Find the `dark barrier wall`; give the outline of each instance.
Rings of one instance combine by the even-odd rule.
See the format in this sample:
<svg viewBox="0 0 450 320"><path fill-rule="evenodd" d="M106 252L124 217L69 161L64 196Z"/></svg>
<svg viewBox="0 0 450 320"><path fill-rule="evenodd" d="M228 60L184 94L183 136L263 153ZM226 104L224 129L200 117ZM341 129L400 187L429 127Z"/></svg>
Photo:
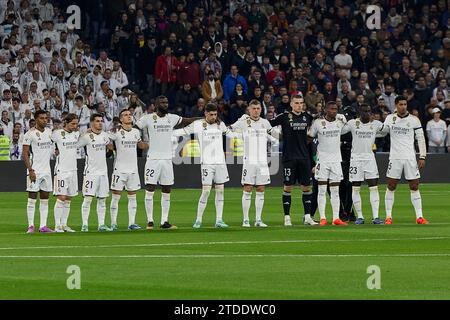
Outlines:
<svg viewBox="0 0 450 320"><path fill-rule="evenodd" d="M0 192L18 192L25 191L26 187L26 170L22 161L0 161ZM450 154L430 154L427 158L426 168L421 173L422 177L421 182L426 183L450 183ZM175 183L176 188L201 188L200 169L200 164L182 164L180 165L174 165ZM228 168L230 179L226 186L235 187L240 187L242 165L236 164L230 164ZM385 174L388 163L388 154L377 154L377 160L380 173L381 183L385 183ZM276 174L272 176L272 186L282 186L282 168ZM79 186L81 187L84 164L84 160L79 160L78 164L79 170ZM144 182L143 176L145 159L139 159L139 171L141 175L141 182ZM112 170L112 161L108 161L108 168L110 175ZM52 169L54 164L52 162Z"/></svg>

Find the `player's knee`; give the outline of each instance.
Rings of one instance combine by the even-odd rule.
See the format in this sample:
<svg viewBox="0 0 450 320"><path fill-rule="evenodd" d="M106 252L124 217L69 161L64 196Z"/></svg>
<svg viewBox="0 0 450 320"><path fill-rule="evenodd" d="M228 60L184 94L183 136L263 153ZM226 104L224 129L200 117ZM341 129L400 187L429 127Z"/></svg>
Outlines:
<svg viewBox="0 0 450 320"><path fill-rule="evenodd" d="M387 188L391 191L395 191L396 189L396 184L394 183L388 183Z"/></svg>
<svg viewBox="0 0 450 320"><path fill-rule="evenodd" d="M256 192L262 193L265 192L265 186L257 186L256 188Z"/></svg>
<svg viewBox="0 0 450 320"><path fill-rule="evenodd" d="M162 186L161 191L162 189L162 193L171 193L171 186Z"/></svg>
<svg viewBox="0 0 450 320"><path fill-rule="evenodd" d="M146 185L146 190L149 192L155 192L156 188L156 186L154 185Z"/></svg>
<svg viewBox="0 0 450 320"><path fill-rule="evenodd" d="M251 185L244 185L243 189L245 192L249 192L251 193L253 189L253 186Z"/></svg>
<svg viewBox="0 0 450 320"><path fill-rule="evenodd" d="M292 186L284 186L284 192L289 193L291 193L293 188Z"/></svg>
<svg viewBox="0 0 450 320"><path fill-rule="evenodd" d="M302 190L303 194L309 195L312 194L312 186L302 186L304 185L300 186L301 190Z"/></svg>
<svg viewBox="0 0 450 320"><path fill-rule="evenodd" d="M224 191L224 185L222 184L218 185L216 185L215 188L216 193L219 192L219 193L223 193Z"/></svg>
<svg viewBox="0 0 450 320"><path fill-rule="evenodd" d="M410 190L413 191L418 191L419 189L419 183L417 182L413 182L415 183L410 183Z"/></svg>

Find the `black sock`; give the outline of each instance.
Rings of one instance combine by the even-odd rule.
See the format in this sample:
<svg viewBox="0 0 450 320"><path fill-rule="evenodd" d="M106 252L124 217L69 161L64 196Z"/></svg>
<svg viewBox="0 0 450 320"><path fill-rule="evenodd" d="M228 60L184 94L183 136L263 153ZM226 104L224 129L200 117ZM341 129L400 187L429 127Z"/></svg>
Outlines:
<svg viewBox="0 0 450 320"><path fill-rule="evenodd" d="M311 214L312 200L312 192L308 192L310 193L303 193L302 198L302 200L304 208L304 214L306 215Z"/></svg>
<svg viewBox="0 0 450 320"><path fill-rule="evenodd" d="M283 192L282 201L283 199L283 204L284 214L286 215L290 215L291 199L291 193L289 193Z"/></svg>

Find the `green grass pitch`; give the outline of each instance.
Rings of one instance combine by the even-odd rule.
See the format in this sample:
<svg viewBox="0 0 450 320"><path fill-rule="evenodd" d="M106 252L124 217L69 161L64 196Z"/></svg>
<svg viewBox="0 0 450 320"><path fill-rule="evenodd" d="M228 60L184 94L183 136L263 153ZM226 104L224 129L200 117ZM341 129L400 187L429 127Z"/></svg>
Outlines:
<svg viewBox="0 0 450 320"><path fill-rule="evenodd" d="M369 223L363 226L333 227L305 227L300 224L302 208L299 189L294 193L292 212L294 227L286 228L282 226L281 188L267 189L263 217L269 229L241 228L241 189L226 189L224 219L232 227L227 230L214 230L214 191L210 197L204 220L204 229L192 230L200 190L173 190L170 218L180 229L171 231L125 231L128 220L125 193L120 201L119 222L122 231L101 234L94 231L97 224L94 201L91 208L90 225L91 233L26 235L26 193L0 193L0 299L332 299L450 299L450 185L428 185L421 186L425 217L430 221L430 225L422 226L416 225L408 188L403 184L396 192L392 226L375 226ZM70 275L65 272L70 265L78 265L81 271L81 290L67 290L66 282ZM372 265L380 266L381 273L381 290L367 289L367 268ZM78 196L73 202L69 224L79 232L81 220L80 206L82 197ZM363 187L362 197L366 223L372 221L367 187ZM144 193L139 193L137 223L145 226ZM160 191L155 195L155 218L158 223L160 216ZM384 219L384 185L380 189L381 204L380 213ZM53 227L53 212L54 198L50 202L49 224ZM251 217L254 223L254 206L252 202ZM328 206L327 214L329 221L331 214Z"/></svg>

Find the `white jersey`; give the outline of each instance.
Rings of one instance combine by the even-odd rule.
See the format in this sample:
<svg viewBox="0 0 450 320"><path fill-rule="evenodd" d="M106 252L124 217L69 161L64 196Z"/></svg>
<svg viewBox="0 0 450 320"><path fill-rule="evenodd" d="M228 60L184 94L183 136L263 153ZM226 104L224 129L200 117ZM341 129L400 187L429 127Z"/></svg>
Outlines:
<svg viewBox="0 0 450 320"><path fill-rule="evenodd" d="M341 145L341 136L343 128L346 122L345 117L338 115L335 121L329 122L324 118L316 119L313 123L309 132L309 136L318 138L317 157L317 162L340 162L342 161L340 145Z"/></svg>
<svg viewBox="0 0 450 320"><path fill-rule="evenodd" d="M103 132L98 134L91 132L92 133L87 133L80 138L78 146L81 147L85 147L86 157L85 164L84 175L107 175L106 150L106 146L110 144L110 140L107 133Z"/></svg>
<svg viewBox="0 0 450 320"><path fill-rule="evenodd" d="M51 175L50 160L54 150L53 140L51 139L52 131L46 127L43 132L36 129L30 130L24 135L23 144L30 146L30 159L33 170L40 175L47 174Z"/></svg>
<svg viewBox="0 0 450 320"><path fill-rule="evenodd" d="M64 129L60 129L53 132L52 139L59 151L56 161L55 168L55 174L68 172L77 171L77 158L78 142L80 135L79 131L68 132Z"/></svg>
<svg viewBox="0 0 450 320"><path fill-rule="evenodd" d="M149 138L149 148L147 156L147 159L160 160L172 160L172 135L174 127L181 123L182 119L180 116L173 114L168 114L163 117L159 117L155 112L144 116L139 119L136 124L141 129L146 130Z"/></svg>
<svg viewBox="0 0 450 320"><path fill-rule="evenodd" d="M174 135L177 136L195 134L196 138L199 142L201 160L201 164L210 165L221 165L226 164L223 146L223 134L227 133L228 129L223 122L210 124L206 122L203 118L202 120L196 120L188 126L182 129L174 131Z"/></svg>
<svg viewBox="0 0 450 320"><path fill-rule="evenodd" d="M344 128L344 132L352 132L352 141L351 160L357 160L355 161L366 160L371 160L375 159L373 148L377 134L381 129L384 124L377 120L371 121L365 124L359 119L353 119L348 122Z"/></svg>
<svg viewBox="0 0 450 320"><path fill-rule="evenodd" d="M141 140L141 135L138 129L133 128L129 131L121 128L114 132L110 132L109 135L110 139L115 142L116 150L116 158L114 164L114 169L120 173L138 173L137 156L137 145Z"/></svg>
<svg viewBox="0 0 450 320"><path fill-rule="evenodd" d="M414 144L415 137L417 138L419 146L421 157L426 157L426 146L423 131L420 120L416 117L408 113L403 119L396 114L391 114L386 117L382 131L390 134L390 160L416 160L416 154Z"/></svg>
<svg viewBox="0 0 450 320"><path fill-rule="evenodd" d="M268 120L261 118L256 121L251 119L249 115L245 115L230 127L233 129L242 134L244 142L244 164L255 164L266 165L268 164L267 153L267 149L269 134L271 132L272 128Z"/></svg>

